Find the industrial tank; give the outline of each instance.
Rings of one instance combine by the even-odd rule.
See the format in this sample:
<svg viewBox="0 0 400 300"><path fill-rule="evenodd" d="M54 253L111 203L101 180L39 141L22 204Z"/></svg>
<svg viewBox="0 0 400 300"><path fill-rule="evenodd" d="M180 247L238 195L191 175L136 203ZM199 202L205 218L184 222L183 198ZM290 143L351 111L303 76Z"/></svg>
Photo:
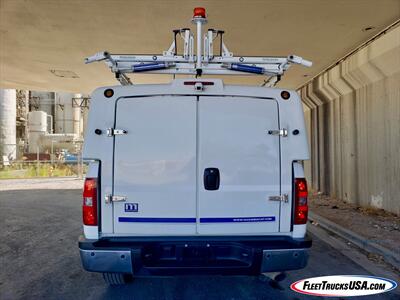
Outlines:
<svg viewBox="0 0 400 300"><path fill-rule="evenodd" d="M80 107L81 103L85 97L84 95L80 94L75 94L63 92L57 92L55 98L55 122L54 133L72 133L80 137L82 137L85 129L87 116L87 107Z"/></svg>
<svg viewBox="0 0 400 300"><path fill-rule="evenodd" d="M44 111L47 115L54 115L54 111L55 93L53 92L46 92L32 91L31 94L31 99L35 101L33 102L38 104L38 107L36 107L36 110L40 111Z"/></svg>
<svg viewBox="0 0 400 300"><path fill-rule="evenodd" d="M57 92L55 99L55 133L74 133L74 125L73 116L74 114L72 104L72 99L75 94L62 92Z"/></svg>
<svg viewBox="0 0 400 300"><path fill-rule="evenodd" d="M28 118L29 140L29 152L32 153L36 153L38 150L39 145L40 147L40 137L46 133L47 131L47 113L43 111L33 111L28 113Z"/></svg>
<svg viewBox="0 0 400 300"><path fill-rule="evenodd" d="M7 162L16 158L16 94L16 90L12 89L0 89L0 162Z"/></svg>
<svg viewBox="0 0 400 300"><path fill-rule="evenodd" d="M67 149L72 152L75 152L77 148L77 145L83 141L79 140L79 135L72 133L61 133L53 134L48 132L47 122L48 116L45 112L41 111L34 111L28 113L29 140L29 153L36 153L51 152L51 150L55 148L61 149Z"/></svg>
<svg viewBox="0 0 400 300"><path fill-rule="evenodd" d="M30 132L46 132L47 130L47 113L43 111L33 111L28 113L28 120L29 128Z"/></svg>

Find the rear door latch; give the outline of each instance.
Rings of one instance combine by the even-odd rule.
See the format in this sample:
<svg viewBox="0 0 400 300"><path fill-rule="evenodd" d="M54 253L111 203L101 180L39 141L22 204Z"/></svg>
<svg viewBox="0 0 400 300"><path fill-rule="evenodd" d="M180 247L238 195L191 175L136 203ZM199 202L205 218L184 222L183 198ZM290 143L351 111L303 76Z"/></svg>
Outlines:
<svg viewBox="0 0 400 300"><path fill-rule="evenodd" d="M105 203L108 204L112 202L122 202L127 200L127 197L125 196L120 196L108 194L105 197Z"/></svg>
<svg viewBox="0 0 400 300"><path fill-rule="evenodd" d="M107 129L107 136L111 137L117 135L122 135L127 134L127 131L122 129L108 128Z"/></svg>
<svg viewBox="0 0 400 300"><path fill-rule="evenodd" d="M269 196L269 200L272 201L278 201L287 203L289 200L289 198L288 194L284 194L280 195L274 196Z"/></svg>
<svg viewBox="0 0 400 300"><path fill-rule="evenodd" d="M284 137L287 137L288 135L288 130L284 128L283 129L277 130L268 130L268 134L272 135L276 135Z"/></svg>

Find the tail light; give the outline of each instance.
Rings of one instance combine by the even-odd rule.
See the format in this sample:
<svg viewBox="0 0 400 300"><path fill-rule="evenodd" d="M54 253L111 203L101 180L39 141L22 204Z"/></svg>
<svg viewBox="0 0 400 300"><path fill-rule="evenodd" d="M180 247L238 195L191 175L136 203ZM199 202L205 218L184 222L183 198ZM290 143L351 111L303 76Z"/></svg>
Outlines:
<svg viewBox="0 0 400 300"><path fill-rule="evenodd" d="M308 206L307 199L308 195L307 184L305 178L296 178L295 181L295 191L294 195L295 195L294 199L295 203L294 212L294 224L298 225L301 224L305 224L307 223L308 213Z"/></svg>
<svg viewBox="0 0 400 300"><path fill-rule="evenodd" d="M83 208L82 206L83 214L83 224L92 226L98 224L97 207L97 179L93 178L86 178L84 183L83 198Z"/></svg>

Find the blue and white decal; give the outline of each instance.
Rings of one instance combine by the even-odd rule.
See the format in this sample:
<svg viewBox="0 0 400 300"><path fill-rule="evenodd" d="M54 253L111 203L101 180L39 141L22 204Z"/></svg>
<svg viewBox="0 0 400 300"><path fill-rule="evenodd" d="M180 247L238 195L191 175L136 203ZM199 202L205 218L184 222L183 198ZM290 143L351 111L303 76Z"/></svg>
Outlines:
<svg viewBox="0 0 400 300"><path fill-rule="evenodd" d="M138 212L138 203L125 203L124 206L124 211L127 212Z"/></svg>
<svg viewBox="0 0 400 300"><path fill-rule="evenodd" d="M119 222L138 223L196 223L196 218L171 218L151 217L119 217L118 220Z"/></svg>
<svg viewBox="0 0 400 300"><path fill-rule="evenodd" d="M200 223L230 223L253 222L272 222L276 221L276 216L262 216L260 217L234 217L212 218L200 218ZM151 217L118 217L119 222L133 222L156 223L196 223L196 218L173 218ZM138 212L138 203L125 203L125 212Z"/></svg>
<svg viewBox="0 0 400 300"><path fill-rule="evenodd" d="M234 223L239 222L237 223L246 222L274 222L276 218L274 217L276 216L262 216L260 217L240 217L210 218L200 218L200 223Z"/></svg>

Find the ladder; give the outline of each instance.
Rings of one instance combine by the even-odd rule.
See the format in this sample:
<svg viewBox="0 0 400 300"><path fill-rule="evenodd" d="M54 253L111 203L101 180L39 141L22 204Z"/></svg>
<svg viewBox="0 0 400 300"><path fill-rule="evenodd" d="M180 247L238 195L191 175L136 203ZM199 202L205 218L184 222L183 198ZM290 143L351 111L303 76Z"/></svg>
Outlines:
<svg viewBox="0 0 400 300"><path fill-rule="evenodd" d="M261 57L249 56L235 56L228 49L223 40L224 31L221 30L209 29L202 35L203 26L207 23L206 13L204 8L198 7L194 9L192 23L196 25L197 30L196 37L196 53L194 53L195 43L194 44L195 37L189 28L185 28L173 30L174 37L170 47L160 55L112 54L106 51L99 52L85 59L86 64L100 61L104 61L106 64L115 75L116 79L123 85L128 85L132 84L131 79L125 74L134 73L163 74L178 74L191 75L198 77L205 75L261 75L267 77L262 86L272 87L277 83L292 64L298 64L308 67L312 67L312 62L295 55L290 55L286 57L275 57L269 56ZM177 36L183 38L183 53L178 56L177 45ZM219 52L217 56L214 52L214 42L219 39Z"/></svg>

